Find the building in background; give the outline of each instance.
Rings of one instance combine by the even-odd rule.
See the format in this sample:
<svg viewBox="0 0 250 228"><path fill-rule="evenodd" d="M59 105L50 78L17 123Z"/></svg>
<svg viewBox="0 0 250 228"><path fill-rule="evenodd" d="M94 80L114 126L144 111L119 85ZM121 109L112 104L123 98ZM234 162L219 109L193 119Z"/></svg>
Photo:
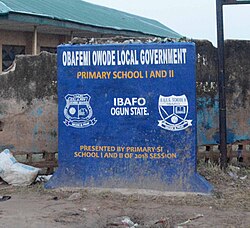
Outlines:
<svg viewBox="0 0 250 228"><path fill-rule="evenodd" d="M16 54L37 54L42 51L56 52L57 45L67 42L76 36L88 38L91 37L105 37L121 35L124 36L153 36L173 38L180 38L181 35L157 21L97 5L78 0L0 0L0 72L6 70L12 63Z"/></svg>

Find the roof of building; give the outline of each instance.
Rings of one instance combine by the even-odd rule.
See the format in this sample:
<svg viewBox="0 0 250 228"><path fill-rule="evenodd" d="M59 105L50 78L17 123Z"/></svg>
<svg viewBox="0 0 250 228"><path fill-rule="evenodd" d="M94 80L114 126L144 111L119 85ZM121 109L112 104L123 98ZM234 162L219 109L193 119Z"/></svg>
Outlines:
<svg viewBox="0 0 250 228"><path fill-rule="evenodd" d="M127 31L156 36L174 38L178 38L182 37L181 35L157 21L143 17L127 13L113 9L93 4L79 0L0 0L0 19L3 18L14 21L18 21L24 23L29 23L45 25L49 25L66 28L72 28L70 27L81 29L82 25L88 26L94 28L112 29L118 31Z"/></svg>

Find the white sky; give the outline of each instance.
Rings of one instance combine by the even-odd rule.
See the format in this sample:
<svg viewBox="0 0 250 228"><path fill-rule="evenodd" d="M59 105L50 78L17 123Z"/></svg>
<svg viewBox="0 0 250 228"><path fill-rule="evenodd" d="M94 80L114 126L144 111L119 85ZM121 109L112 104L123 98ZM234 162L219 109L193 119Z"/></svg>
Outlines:
<svg viewBox="0 0 250 228"><path fill-rule="evenodd" d="M184 36L196 39L206 39L212 41L215 46L216 44L216 13L215 6L216 0L84 0L92 3L105 6L138 15L157 20L163 24ZM241 39L250 40L250 4L246 5L238 5L224 6L224 33L225 39Z"/></svg>

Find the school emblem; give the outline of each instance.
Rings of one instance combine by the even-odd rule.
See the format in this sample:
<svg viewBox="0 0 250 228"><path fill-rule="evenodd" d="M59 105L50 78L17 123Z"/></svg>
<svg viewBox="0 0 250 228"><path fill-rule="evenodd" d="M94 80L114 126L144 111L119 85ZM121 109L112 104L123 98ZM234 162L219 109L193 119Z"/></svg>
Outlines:
<svg viewBox="0 0 250 228"><path fill-rule="evenodd" d="M158 121L158 126L166 130L173 131L178 131L183 130L187 128L192 125L192 120L188 120L186 119L188 114L188 101L186 95L178 96L173 95L171 96L164 96L160 95L159 97L158 106L159 113L162 119Z"/></svg>
<svg viewBox="0 0 250 228"><path fill-rule="evenodd" d="M69 94L65 96L66 104L65 108L64 109L64 114L65 118L64 123L66 126L70 126L76 128L85 128L94 125L98 121L94 118L92 118L93 114L93 111L91 106L90 105L90 101L91 97L87 94Z"/></svg>

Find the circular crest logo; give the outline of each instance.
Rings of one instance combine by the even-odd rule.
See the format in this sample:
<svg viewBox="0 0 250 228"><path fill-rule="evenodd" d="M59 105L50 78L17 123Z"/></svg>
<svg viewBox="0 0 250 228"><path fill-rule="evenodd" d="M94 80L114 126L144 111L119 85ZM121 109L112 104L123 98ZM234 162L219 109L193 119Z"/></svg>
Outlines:
<svg viewBox="0 0 250 228"><path fill-rule="evenodd" d="M90 107L90 102L91 96L87 94L68 94L65 96L66 104L64 110L64 114L65 118L64 123L66 126L70 126L76 128L85 128L95 124L98 121L94 118L92 118L93 112L91 105Z"/></svg>
<svg viewBox="0 0 250 228"><path fill-rule="evenodd" d="M160 95L159 98L158 103L158 107L159 113L162 119L158 121L158 126L166 130L174 131L178 131L183 130L190 126L192 126L192 120L188 120L186 119L188 114L188 106L189 108L188 101L186 95L176 96L175 95L169 96L164 96Z"/></svg>

